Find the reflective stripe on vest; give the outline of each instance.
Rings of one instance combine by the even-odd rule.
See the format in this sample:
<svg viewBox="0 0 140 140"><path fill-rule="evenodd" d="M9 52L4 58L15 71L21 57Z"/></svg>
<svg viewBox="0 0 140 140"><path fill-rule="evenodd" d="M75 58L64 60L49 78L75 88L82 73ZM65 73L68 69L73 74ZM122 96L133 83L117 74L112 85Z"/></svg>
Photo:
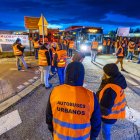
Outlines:
<svg viewBox="0 0 140 140"><path fill-rule="evenodd" d="M14 54L15 56L19 56L23 55L22 51L20 51L17 47L18 44L15 44L13 47Z"/></svg>
<svg viewBox="0 0 140 140"><path fill-rule="evenodd" d="M111 110L111 113L109 115L105 116L103 114L102 118L109 119L123 119L125 118L125 114L126 100L125 96L124 91L120 86L113 84L108 84L100 91L99 96L99 102L100 102L106 89L110 88L114 90L117 96L116 97L115 102L114 100L114 105Z"/></svg>
<svg viewBox="0 0 140 140"><path fill-rule="evenodd" d="M35 41L34 44L34 48L39 48L39 41Z"/></svg>
<svg viewBox="0 0 140 140"><path fill-rule="evenodd" d="M77 140L90 140L90 136L91 126L90 121L92 114L94 111L94 97L92 92L85 88L84 87L72 86L64 84L56 87L53 90L50 97L50 101L52 109L53 119L53 130L54 128L53 138L56 140L72 140L70 139Z"/></svg>
<svg viewBox="0 0 140 140"><path fill-rule="evenodd" d="M67 54L66 50L60 50L56 52L58 56L57 61L57 66L60 67L65 67L66 65Z"/></svg>
<svg viewBox="0 0 140 140"><path fill-rule="evenodd" d="M92 43L92 49L97 49L98 47L98 42L94 41Z"/></svg>
<svg viewBox="0 0 140 140"><path fill-rule="evenodd" d="M116 56L120 56L123 57L124 55L124 50L120 45L117 50L117 54L119 50L121 47L121 52Z"/></svg>
<svg viewBox="0 0 140 140"><path fill-rule="evenodd" d="M38 54L39 58L39 66L48 66L48 64L47 59L45 53L48 51L46 50L39 50Z"/></svg>
<svg viewBox="0 0 140 140"><path fill-rule="evenodd" d="M73 49L75 45L74 41L70 41L69 46L70 49Z"/></svg>

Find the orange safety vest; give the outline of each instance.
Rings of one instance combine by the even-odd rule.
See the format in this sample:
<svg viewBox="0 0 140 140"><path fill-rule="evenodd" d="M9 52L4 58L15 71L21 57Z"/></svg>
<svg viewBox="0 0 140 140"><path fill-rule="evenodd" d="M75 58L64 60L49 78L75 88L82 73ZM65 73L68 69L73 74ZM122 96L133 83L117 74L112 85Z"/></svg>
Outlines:
<svg viewBox="0 0 140 140"><path fill-rule="evenodd" d="M138 44L138 51L140 51L140 41Z"/></svg>
<svg viewBox="0 0 140 140"><path fill-rule="evenodd" d="M98 42L97 41L93 41L92 44L92 49L97 49L98 47Z"/></svg>
<svg viewBox="0 0 140 140"><path fill-rule="evenodd" d="M121 48L121 52L116 56L124 56L124 50L122 46L119 46L117 49L117 54L120 48Z"/></svg>
<svg viewBox="0 0 140 140"><path fill-rule="evenodd" d="M39 50L38 54L39 58L39 66L48 66L48 64L47 59L45 53L49 50Z"/></svg>
<svg viewBox="0 0 140 140"><path fill-rule="evenodd" d="M105 40L103 40L103 46L106 46L107 45L107 41Z"/></svg>
<svg viewBox="0 0 140 140"><path fill-rule="evenodd" d="M36 48L36 49L40 47L39 42L40 41L34 41L34 48Z"/></svg>
<svg viewBox="0 0 140 140"><path fill-rule="evenodd" d="M128 44L128 51L130 52L134 52L135 43L133 46L130 41Z"/></svg>
<svg viewBox="0 0 140 140"><path fill-rule="evenodd" d="M19 44L15 44L14 46L13 44L13 48L14 54L15 56L19 56L23 55L22 51L17 48L17 45Z"/></svg>
<svg viewBox="0 0 140 140"><path fill-rule="evenodd" d="M118 48L119 46L119 42L117 40L115 43L115 48Z"/></svg>
<svg viewBox="0 0 140 140"><path fill-rule="evenodd" d="M65 39L63 43L66 47L67 44L67 41Z"/></svg>
<svg viewBox="0 0 140 140"><path fill-rule="evenodd" d="M69 49L74 49L75 45L74 41L70 41L69 44Z"/></svg>
<svg viewBox="0 0 140 140"><path fill-rule="evenodd" d="M103 114L102 118L109 119L125 119L125 114L126 114L125 110L126 104L126 100L124 90L119 86L115 84L108 84L100 91L99 96L99 103L100 103L104 93L106 89L110 88L114 90L115 91L117 96L116 97L115 102L114 100L114 105L111 110L111 113L109 115L105 116Z"/></svg>
<svg viewBox="0 0 140 140"><path fill-rule="evenodd" d="M57 67L65 67L66 65L67 54L66 50L59 50L56 52L58 56L57 61Z"/></svg>
<svg viewBox="0 0 140 140"><path fill-rule="evenodd" d="M83 87L77 86L72 86L64 84L56 87L53 90L50 97L50 103L52 108L53 120L53 130L54 128L53 136L54 140L70 140L74 139L81 140L90 140L90 136L91 126L90 121L92 114L94 111L94 99L93 92L92 92L87 89Z"/></svg>
<svg viewBox="0 0 140 140"><path fill-rule="evenodd" d="M111 45L111 41L109 39L107 42L107 46L110 46Z"/></svg>

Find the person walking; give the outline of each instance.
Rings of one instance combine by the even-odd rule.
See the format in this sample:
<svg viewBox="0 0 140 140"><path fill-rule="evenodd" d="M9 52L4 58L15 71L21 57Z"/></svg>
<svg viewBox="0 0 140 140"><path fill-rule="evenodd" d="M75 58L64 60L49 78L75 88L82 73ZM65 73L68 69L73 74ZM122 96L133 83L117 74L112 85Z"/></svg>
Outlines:
<svg viewBox="0 0 140 140"><path fill-rule="evenodd" d="M41 74L41 81L42 85L44 85L46 89L48 89L52 87L52 84L49 83L49 76L51 65L51 59L48 48L47 49L47 44L45 44L41 46L39 50L39 63Z"/></svg>
<svg viewBox="0 0 140 140"><path fill-rule="evenodd" d="M128 53L127 58L128 62L132 61L134 53L135 46L135 42L131 41L128 43Z"/></svg>
<svg viewBox="0 0 140 140"><path fill-rule="evenodd" d="M107 42L105 38L103 41L103 54L106 54L107 52Z"/></svg>
<svg viewBox="0 0 140 140"><path fill-rule="evenodd" d="M49 98L46 111L46 123L48 124L48 128L52 134L54 140L59 140L57 139L66 140L75 140L73 139L82 140L95 140L98 135L100 131L101 125L100 107L95 94L89 90L83 87L84 76L85 72L83 64L80 62L71 62L67 67L66 71L66 75L65 84L55 87L52 91Z"/></svg>
<svg viewBox="0 0 140 140"><path fill-rule="evenodd" d="M111 40L109 39L111 38L107 39L107 54L110 54Z"/></svg>
<svg viewBox="0 0 140 140"><path fill-rule="evenodd" d="M125 71L123 67L123 63L124 55L124 47L122 47L122 43L119 43L119 47L118 47L116 52L117 60L115 64L116 64L120 63L121 67L121 71Z"/></svg>
<svg viewBox="0 0 140 140"><path fill-rule="evenodd" d="M126 114L125 110L126 104L126 100L124 90L127 86L125 78L119 71L119 70L116 64L114 63L109 63L111 64L106 64L103 68L104 73L101 84L96 94L99 102L102 116L102 130L103 138L106 140L111 140L111 130L112 126L116 123L118 119L125 119L125 114Z"/></svg>
<svg viewBox="0 0 140 140"><path fill-rule="evenodd" d="M62 50L61 46L58 46L58 50L57 50L55 55L54 58L54 66L57 67L57 71L59 79L60 84L64 84L64 73L67 62L66 63L67 59L67 54L66 50Z"/></svg>
<svg viewBox="0 0 140 140"><path fill-rule="evenodd" d="M96 61L96 57L98 52L98 45L99 45L97 41L95 39L92 43L91 48L91 62L94 61L95 62Z"/></svg>
<svg viewBox="0 0 140 140"><path fill-rule="evenodd" d="M21 61L26 69L28 69L28 67L24 59L24 55L23 57L25 47L21 44L21 39L19 38L17 38L16 41L12 46L14 53L14 54L16 58L16 65L18 70L21 70L22 68L21 64L20 66L20 61Z"/></svg>

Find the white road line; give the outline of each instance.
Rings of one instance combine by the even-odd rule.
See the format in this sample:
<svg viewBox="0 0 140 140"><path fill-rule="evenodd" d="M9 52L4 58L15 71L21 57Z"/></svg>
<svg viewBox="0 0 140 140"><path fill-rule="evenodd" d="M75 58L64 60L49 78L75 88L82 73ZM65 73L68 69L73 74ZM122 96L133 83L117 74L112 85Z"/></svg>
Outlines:
<svg viewBox="0 0 140 140"><path fill-rule="evenodd" d="M140 112L137 111L131 108L126 107L126 119L133 123L139 127L140 127Z"/></svg>
<svg viewBox="0 0 140 140"><path fill-rule="evenodd" d="M127 78L126 77L126 81L130 83L132 85L137 85L139 84L135 82Z"/></svg>
<svg viewBox="0 0 140 140"><path fill-rule="evenodd" d="M34 79L30 79L28 80L30 83L34 82Z"/></svg>
<svg viewBox="0 0 140 140"><path fill-rule="evenodd" d="M22 83L26 86L30 84L29 82L28 82Z"/></svg>
<svg viewBox="0 0 140 140"><path fill-rule="evenodd" d="M24 88L24 86L23 85L19 85L17 88L20 90Z"/></svg>
<svg viewBox="0 0 140 140"><path fill-rule="evenodd" d="M83 87L87 87L87 83L86 85L84 82Z"/></svg>
<svg viewBox="0 0 140 140"><path fill-rule="evenodd" d="M20 118L18 110L16 110L0 118L0 135L1 135L11 129L22 123L21 118Z"/></svg>

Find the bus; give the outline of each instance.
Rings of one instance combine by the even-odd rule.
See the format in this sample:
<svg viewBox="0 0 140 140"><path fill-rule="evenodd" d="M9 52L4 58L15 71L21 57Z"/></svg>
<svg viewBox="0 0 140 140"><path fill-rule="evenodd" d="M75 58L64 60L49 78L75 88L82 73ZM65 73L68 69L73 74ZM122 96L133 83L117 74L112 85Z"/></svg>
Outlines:
<svg viewBox="0 0 140 140"><path fill-rule="evenodd" d="M76 47L77 50L82 51L89 53L91 50L91 45L92 41L96 40L97 42L98 40L99 45L98 49L101 50L102 48L101 44L102 46L103 30L103 29L99 27L95 27L79 26L72 26L66 29L65 30L63 34L65 38L69 39L73 39L75 41Z"/></svg>

